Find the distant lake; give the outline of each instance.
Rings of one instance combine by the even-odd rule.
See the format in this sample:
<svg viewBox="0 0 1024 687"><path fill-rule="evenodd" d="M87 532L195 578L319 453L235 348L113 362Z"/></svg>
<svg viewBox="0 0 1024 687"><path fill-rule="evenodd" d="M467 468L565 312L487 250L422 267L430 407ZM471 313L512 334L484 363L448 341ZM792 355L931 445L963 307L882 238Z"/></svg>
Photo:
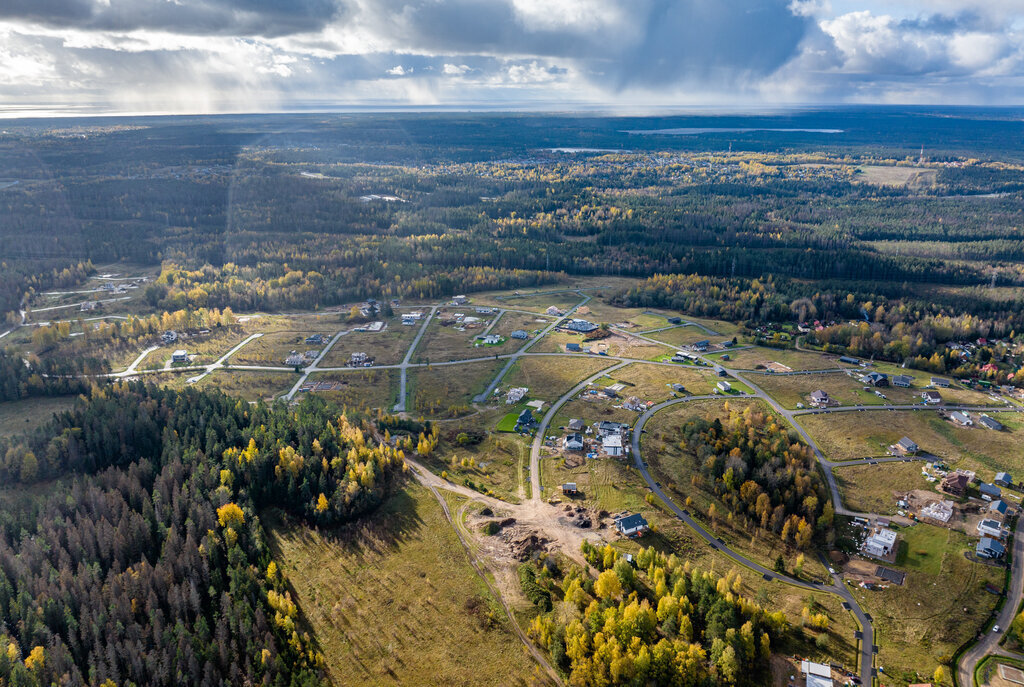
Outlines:
<svg viewBox="0 0 1024 687"><path fill-rule="evenodd" d="M642 135L656 134L661 135L696 135L710 133L745 133L762 131L769 132L828 133L826 134L844 133L843 129L784 128L766 128L759 127L751 128L729 127L697 127L693 128L674 128L643 130L624 130L623 133Z"/></svg>

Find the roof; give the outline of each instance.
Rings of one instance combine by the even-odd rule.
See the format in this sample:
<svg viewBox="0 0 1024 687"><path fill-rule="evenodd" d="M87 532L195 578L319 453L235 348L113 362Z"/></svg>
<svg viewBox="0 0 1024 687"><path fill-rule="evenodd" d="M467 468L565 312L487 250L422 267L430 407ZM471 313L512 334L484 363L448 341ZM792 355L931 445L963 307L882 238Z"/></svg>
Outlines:
<svg viewBox="0 0 1024 687"><path fill-rule="evenodd" d="M970 416L960 411L955 411L951 413L950 417L956 422L963 424L972 423Z"/></svg>
<svg viewBox="0 0 1024 687"><path fill-rule="evenodd" d="M925 398L932 399L941 399L941 395L936 391L926 391L922 394Z"/></svg>
<svg viewBox="0 0 1024 687"><path fill-rule="evenodd" d="M907 437L902 437L897 444L905 450L911 451L912 450L917 450L918 446L914 441Z"/></svg>
<svg viewBox="0 0 1024 687"><path fill-rule="evenodd" d="M811 400L828 400L828 395L826 391L820 390L815 390L810 395Z"/></svg>
<svg viewBox="0 0 1024 687"><path fill-rule="evenodd" d="M603 446L607 448L611 448L622 447L622 439L621 435L610 434L603 438Z"/></svg>
<svg viewBox="0 0 1024 687"><path fill-rule="evenodd" d="M998 541L990 537L982 536L978 544L976 550L979 554L986 552L1001 555L1005 553L1005 547Z"/></svg>
<svg viewBox="0 0 1024 687"><path fill-rule="evenodd" d="M173 352L172 355L174 357L186 356L187 355L187 351L183 349L178 349Z"/></svg>
<svg viewBox="0 0 1024 687"><path fill-rule="evenodd" d="M616 526L622 529L635 529L641 527L646 527L648 524L645 518L640 514L632 514L619 517L615 520Z"/></svg>
<svg viewBox="0 0 1024 687"><path fill-rule="evenodd" d="M822 677L831 677L831 666L826 665L805 660L801 662L801 671L806 674Z"/></svg>
<svg viewBox="0 0 1024 687"><path fill-rule="evenodd" d="M896 542L897 534L894 530L886 529L880 529L871 535L867 540L872 541L890 546Z"/></svg>
<svg viewBox="0 0 1024 687"><path fill-rule="evenodd" d="M991 417L986 415L982 415L979 419L979 423L987 428L995 430L1001 430L1005 427L998 421Z"/></svg>
<svg viewBox="0 0 1024 687"><path fill-rule="evenodd" d="M1007 472L998 472L995 478L995 481L1000 481L1011 482L1013 481L1011 475Z"/></svg>
<svg viewBox="0 0 1024 687"><path fill-rule="evenodd" d="M906 574L902 572L894 570L881 566L876 568L876 576L880 578L894 583L900 585L902 585L905 579Z"/></svg>
<svg viewBox="0 0 1024 687"><path fill-rule="evenodd" d="M903 383L908 384L912 383L914 378L908 375L895 375L891 380L895 383Z"/></svg>
<svg viewBox="0 0 1024 687"><path fill-rule="evenodd" d="M998 487L993 484L985 483L981 483L979 486L979 491L980 493L992 496L997 496L1001 495L1001 491L999 487Z"/></svg>
<svg viewBox="0 0 1024 687"><path fill-rule="evenodd" d="M991 519L984 519L980 521L978 526L979 530L983 528L994 530L1001 530L1001 525L998 521Z"/></svg>
<svg viewBox="0 0 1024 687"><path fill-rule="evenodd" d="M1009 508L1009 505L1003 500L999 499L999 500L994 501L989 505L989 510L997 512L1001 514L1005 514Z"/></svg>
<svg viewBox="0 0 1024 687"><path fill-rule="evenodd" d="M524 408L518 417L519 422L529 421L533 421L533 417L532 412L530 408Z"/></svg>
<svg viewBox="0 0 1024 687"><path fill-rule="evenodd" d="M932 377L930 381L933 385L940 386L947 386L951 383L948 379L936 377Z"/></svg>

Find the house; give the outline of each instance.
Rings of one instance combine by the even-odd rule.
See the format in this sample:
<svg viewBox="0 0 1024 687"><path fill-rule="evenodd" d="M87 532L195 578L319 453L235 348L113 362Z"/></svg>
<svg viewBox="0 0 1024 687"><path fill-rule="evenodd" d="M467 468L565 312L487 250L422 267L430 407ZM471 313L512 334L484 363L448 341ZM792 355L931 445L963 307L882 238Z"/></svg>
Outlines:
<svg viewBox="0 0 1024 687"><path fill-rule="evenodd" d="M423 316L423 312L415 311L417 312L402 313L402 325L415 325Z"/></svg>
<svg viewBox="0 0 1024 687"><path fill-rule="evenodd" d="M920 510L919 515L922 519L929 519L944 523L946 523L951 519L954 509L953 501L949 500L930 502Z"/></svg>
<svg viewBox="0 0 1024 687"><path fill-rule="evenodd" d="M468 297L464 295L457 295L452 297L451 303L454 305L466 305L469 301Z"/></svg>
<svg viewBox="0 0 1024 687"><path fill-rule="evenodd" d="M685 393L686 389L684 385L678 383L674 383L670 385L670 386L674 392L679 393Z"/></svg>
<svg viewBox="0 0 1024 687"><path fill-rule="evenodd" d="M563 448L568 451L582 451L584 448L584 442L583 435L578 433L572 433L563 438Z"/></svg>
<svg viewBox="0 0 1024 687"><path fill-rule="evenodd" d="M368 354L364 352L354 352L350 354L349 366L362 366L370 360Z"/></svg>
<svg viewBox="0 0 1024 687"><path fill-rule="evenodd" d="M635 396L631 396L624 402L623 406L625 409L637 412L641 412L647 409L647 403Z"/></svg>
<svg viewBox="0 0 1024 687"><path fill-rule="evenodd" d="M683 322L681 317L668 317L667 320L668 323L674 325L679 325Z"/></svg>
<svg viewBox="0 0 1024 687"><path fill-rule="evenodd" d="M178 340L178 333L172 330L169 330L164 332L161 336L161 341L165 344L172 344Z"/></svg>
<svg viewBox="0 0 1024 687"><path fill-rule="evenodd" d="M515 431L528 430L530 429L537 423L533 416L530 408L524 408L518 417L515 427Z"/></svg>
<svg viewBox="0 0 1024 687"><path fill-rule="evenodd" d="M805 660L801 661L801 671L805 678L806 687L833 687L832 673L830 665L815 663Z"/></svg>
<svg viewBox="0 0 1024 687"><path fill-rule="evenodd" d="M561 316L563 313L563 311L554 306L549 306L546 311L546 314L553 316Z"/></svg>
<svg viewBox="0 0 1024 687"><path fill-rule="evenodd" d="M621 435L627 426L621 423L606 421L601 421L597 427L599 436L603 437L611 435Z"/></svg>
<svg viewBox="0 0 1024 687"><path fill-rule="evenodd" d="M578 492L577 486L575 482L567 482L562 485L562 491L564 495L570 495L568 496L576 495Z"/></svg>
<svg viewBox="0 0 1024 687"><path fill-rule="evenodd" d="M285 364L291 367L296 367L304 365L305 360L304 356L293 350L285 359Z"/></svg>
<svg viewBox="0 0 1024 687"><path fill-rule="evenodd" d="M925 403L931 405L940 404L942 401L941 395L936 391L924 391L921 396Z"/></svg>
<svg viewBox="0 0 1024 687"><path fill-rule="evenodd" d="M528 387L518 387L514 388L510 388L507 392L506 399L506 404L509 405L515 404L522 400L529 391Z"/></svg>
<svg viewBox="0 0 1024 687"><path fill-rule="evenodd" d="M495 312L495 308L479 306L475 308L475 312L479 314L492 314Z"/></svg>
<svg viewBox="0 0 1024 687"><path fill-rule="evenodd" d="M884 558L890 555L895 549L897 538L897 533L893 530L876 527L873 532L865 541L862 547L863 551L868 555L879 558Z"/></svg>
<svg viewBox="0 0 1024 687"><path fill-rule="evenodd" d="M910 376L906 375L896 375L892 377L891 382L893 386L904 388L908 388L912 385L914 378Z"/></svg>
<svg viewBox="0 0 1024 687"><path fill-rule="evenodd" d="M565 345L566 352L581 352L581 347L579 343L570 342Z"/></svg>
<svg viewBox="0 0 1024 687"><path fill-rule="evenodd" d="M950 418L956 425L965 427L973 425L973 421L970 416L970 415L961 411L955 411L950 414Z"/></svg>
<svg viewBox="0 0 1024 687"><path fill-rule="evenodd" d="M693 362L697 360L697 356L691 353L686 352L682 351L676 351L671 359L671 362L683 363L684 362Z"/></svg>
<svg viewBox="0 0 1024 687"><path fill-rule="evenodd" d="M525 330L517 329L510 334L511 338L516 339L521 339L523 340L528 339L528 334Z"/></svg>
<svg viewBox="0 0 1024 687"><path fill-rule="evenodd" d="M715 385L720 393L730 393L732 389L731 385L728 381L720 381Z"/></svg>
<svg viewBox="0 0 1024 687"><path fill-rule="evenodd" d="M568 425L568 429L573 432L581 432L585 429L585 424L583 420L579 419L571 419Z"/></svg>
<svg viewBox="0 0 1024 687"><path fill-rule="evenodd" d="M887 387L889 384L889 380L887 374L872 371L862 376L860 381L864 384L876 387Z"/></svg>
<svg viewBox="0 0 1024 687"><path fill-rule="evenodd" d="M932 386L943 388L949 388L950 384L950 380L943 378L931 377L930 381Z"/></svg>
<svg viewBox="0 0 1024 687"><path fill-rule="evenodd" d="M630 514L628 515L623 515L615 519L615 528L622 535L631 537L636 536L642 536L648 529L648 524L641 514Z"/></svg>
<svg viewBox="0 0 1024 687"><path fill-rule="evenodd" d="M172 363L188 363L190 360L186 350L182 349L178 349L173 352L171 359Z"/></svg>
<svg viewBox="0 0 1024 687"><path fill-rule="evenodd" d="M999 472L995 477L994 481L993 479L994 484L1005 487L1012 487L1014 482L1012 476L1007 472Z"/></svg>
<svg viewBox="0 0 1024 687"><path fill-rule="evenodd" d="M96 301L87 301L80 304L80 311L84 312L96 310L100 307L100 303Z"/></svg>
<svg viewBox="0 0 1024 687"><path fill-rule="evenodd" d="M713 370L717 376L722 377L728 376L728 372L722 366L715 364L713 366ZM722 360L728 359L728 354L722 356Z"/></svg>
<svg viewBox="0 0 1024 687"><path fill-rule="evenodd" d="M855 358L847 356L842 356L839 358L839 362L852 365L858 365L859 361Z"/></svg>
<svg viewBox="0 0 1024 687"><path fill-rule="evenodd" d="M997 431L1002 431L1004 428L1003 424L987 415L981 415L979 419L979 424L989 429Z"/></svg>
<svg viewBox="0 0 1024 687"><path fill-rule="evenodd" d="M979 542L976 549L976 553L980 558L991 559L997 559L1005 556L1005 547L998 541L984 535Z"/></svg>
<svg viewBox="0 0 1024 687"><path fill-rule="evenodd" d="M619 456L623 455L622 434L610 434L602 437L602 449L608 456Z"/></svg>
<svg viewBox="0 0 1024 687"><path fill-rule="evenodd" d="M493 334L488 334L486 335L481 335L477 337L477 340L484 345L495 345L501 343L501 336Z"/></svg>
<svg viewBox="0 0 1024 687"><path fill-rule="evenodd" d="M955 472L944 477L940 484L940 489L945 492L958 497L962 497L965 494L969 479L964 473Z"/></svg>
<svg viewBox="0 0 1024 687"><path fill-rule="evenodd" d="M817 408L824 408L833 405L838 405L838 403L831 399L825 390L815 390L810 395L810 406Z"/></svg>
<svg viewBox="0 0 1024 687"><path fill-rule="evenodd" d="M732 340L725 340L720 343L721 348L730 348L734 345Z"/></svg>
<svg viewBox="0 0 1024 687"><path fill-rule="evenodd" d="M571 319L565 326L565 328L571 331L581 333L590 333L598 329L598 325L583 319Z"/></svg>
<svg viewBox="0 0 1024 687"><path fill-rule="evenodd" d="M695 343L691 346L695 351L703 352L707 350L710 344L710 340L703 340Z"/></svg>
<svg viewBox="0 0 1024 687"><path fill-rule="evenodd" d="M980 535L1001 539L1003 535L1001 524L997 521L992 519L982 519L977 526L977 530Z"/></svg>
<svg viewBox="0 0 1024 687"><path fill-rule="evenodd" d="M321 334L314 334L305 338L305 343L311 345L322 345L327 343L328 339L327 337Z"/></svg>
<svg viewBox="0 0 1024 687"><path fill-rule="evenodd" d="M988 509L989 515L996 517L1004 517L1010 512L1010 507L1008 503L1001 499L991 502Z"/></svg>
<svg viewBox="0 0 1024 687"><path fill-rule="evenodd" d="M987 501L1001 498L1001 492L1000 488L992 484L982 482L978 488L982 498Z"/></svg>

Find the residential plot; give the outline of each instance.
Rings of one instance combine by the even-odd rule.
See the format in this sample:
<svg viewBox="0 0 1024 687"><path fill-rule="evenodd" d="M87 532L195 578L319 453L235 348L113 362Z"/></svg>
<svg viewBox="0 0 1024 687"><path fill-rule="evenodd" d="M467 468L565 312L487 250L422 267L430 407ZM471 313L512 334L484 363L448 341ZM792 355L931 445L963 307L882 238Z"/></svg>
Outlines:
<svg viewBox="0 0 1024 687"><path fill-rule="evenodd" d="M184 365L201 365L213 363L250 335L246 327L238 325L231 326L215 328L206 334L198 334L181 338L173 344L162 346L151 352L140 362L137 369L162 369L171 358L174 351L185 350L191 361Z"/></svg>
<svg viewBox="0 0 1024 687"><path fill-rule="evenodd" d="M499 355L513 352L527 342L520 339L513 339L509 336L516 327L509 329L507 334L500 334L501 320L490 333L501 336L503 340L496 344L483 343L477 339L496 318L498 314L476 315L472 309L458 308L438 312L429 325L415 352L413 360L419 363L448 361ZM452 319L454 311L478 321L465 322ZM539 319L535 316L516 314L515 321ZM539 325L535 325L530 327L531 331ZM512 314L507 313L502 319Z"/></svg>
<svg viewBox="0 0 1024 687"><path fill-rule="evenodd" d="M508 353L516 350L534 338L555 319L553 317L533 315L523 313L506 311L490 332L510 339L512 332L522 330L528 332L529 340L513 339L508 343Z"/></svg>
<svg viewBox="0 0 1024 687"><path fill-rule="evenodd" d="M964 557L964 552L973 548L976 541L954 530L919 524L899 531L905 542L897 562L899 568L907 573L903 585L889 585L887 589L871 591L854 587L853 592L863 609L871 614L879 648L878 663L886 668L887 683L903 685L920 681L921 676L930 676L943 657L954 655L957 649L971 638L983 624L1000 598L985 591L986 583L1002 589L1004 569L973 562Z"/></svg>
<svg viewBox="0 0 1024 687"><path fill-rule="evenodd" d="M409 371L408 383L410 388L411 409L414 415L427 417L454 417L470 412L470 405L472 398L483 391L505 363L501 361L486 361L466 363L457 365L443 365L415 368Z"/></svg>
<svg viewBox="0 0 1024 687"><path fill-rule="evenodd" d="M768 375L758 376L751 380L785 408L795 409L799 403L809 407L811 393L817 390L825 391L829 397L842 406L857 405L880 405L888 402L871 391L863 391L864 384L855 378L843 372L803 375ZM888 396L888 389L878 389ZM920 401L919 395L916 400Z"/></svg>
<svg viewBox="0 0 1024 687"><path fill-rule="evenodd" d="M302 354L308 351L320 351L326 344L317 342L306 343L307 338L314 335L320 335L328 340L341 330L342 324L325 322L308 326L267 333L249 343L229 359L230 364L281 366L292 351Z"/></svg>
<svg viewBox="0 0 1024 687"><path fill-rule="evenodd" d="M488 682L506 685L531 685L535 665L514 633L500 605L471 566L466 553L431 492L412 483L386 503L373 516L342 527L326 530L309 528L270 513L266 520L270 543L278 564L293 586L297 604L323 652L330 681L337 685L401 685L410 684L479 685L481 666L487 666Z"/></svg>
<svg viewBox="0 0 1024 687"><path fill-rule="evenodd" d="M440 443L430 456L419 456L418 460L426 467L437 474L445 471L451 481L457 484L464 484L467 479L478 487L489 490L497 497L518 504L528 488L529 445L520 436L481 431L473 424L461 420L443 423ZM466 433L466 440L461 444L458 438L461 433Z"/></svg>
<svg viewBox="0 0 1024 687"><path fill-rule="evenodd" d="M718 363L727 368L756 370L765 368L774 362L795 370L808 370L856 367L839 362L838 356L806 352L787 349L778 349L756 346L707 355L707 359ZM729 360L723 360L722 355L729 355Z"/></svg>
<svg viewBox="0 0 1024 687"><path fill-rule="evenodd" d="M1006 427L1003 431L994 431L979 426L958 427L934 410L908 411L867 410L863 412L851 411L799 416L799 420L827 457L836 460L845 460L886 454L888 447L906 435L916 442L923 451L938 456L950 465L977 471L981 478L991 480L999 470L1019 471L1024 422L1016 413L989 413ZM977 421L978 413L971 415Z"/></svg>
<svg viewBox="0 0 1024 687"><path fill-rule="evenodd" d="M422 324L402 325L400 317L386 319L386 329L378 332L361 332L351 331L342 337L320 363L321 367L342 367L348 364L353 352L364 352L374 359L374 365L391 365L401 363Z"/></svg>
<svg viewBox="0 0 1024 687"><path fill-rule="evenodd" d="M669 385L682 383L688 395L703 395L712 393L715 385L719 379L711 370L704 368L633 363L617 370L610 376L616 381L628 385L620 392L620 396L636 396L643 400L661 402L678 394Z"/></svg>
<svg viewBox="0 0 1024 687"><path fill-rule="evenodd" d="M874 465L860 465L837 467L833 471L841 493L843 505L853 511L894 515L897 510L895 493L916 490L934 490L934 485L925 479L921 472L922 462L881 463Z"/></svg>
<svg viewBox="0 0 1024 687"><path fill-rule="evenodd" d="M680 347L701 341L708 340L718 343L724 340L731 340L731 338L720 336L714 336L710 335L701 328L690 325L680 325L672 328L645 334L646 337L663 342L667 345L675 347Z"/></svg>
<svg viewBox="0 0 1024 687"><path fill-rule="evenodd" d="M374 369L356 369L349 371L324 372L310 374L307 380L307 385L310 389L296 394L295 399L302 399L302 394L313 393L322 396L339 404L359 409L366 408L382 408L389 411L397 399L399 371L394 369Z"/></svg>
<svg viewBox="0 0 1024 687"><path fill-rule="evenodd" d="M528 397L552 402L560 397L579 382L603 369L614 365L615 361L593 356L568 357L564 356L530 356L520 357L501 381L501 387L529 387Z"/></svg>
<svg viewBox="0 0 1024 687"><path fill-rule="evenodd" d="M265 372L246 370L228 370L220 369L206 376L197 385L201 387L215 387L227 394L250 401L263 400L270 401L288 391L300 377L295 372Z"/></svg>
<svg viewBox="0 0 1024 687"><path fill-rule="evenodd" d="M587 341L583 335L564 331L553 331L531 349L531 352L567 352L567 344L579 346L581 355L593 355L600 354L642 360L654 360L671 353L671 347L650 342L631 335L614 332L604 338Z"/></svg>
<svg viewBox="0 0 1024 687"><path fill-rule="evenodd" d="M595 297L585 305L580 307L577 311L577 316L598 323L606 323L613 326L620 324L626 324L633 325L627 331L640 331L650 328L668 325L666 317L650 312L643 308L624 308L613 305L600 298Z"/></svg>

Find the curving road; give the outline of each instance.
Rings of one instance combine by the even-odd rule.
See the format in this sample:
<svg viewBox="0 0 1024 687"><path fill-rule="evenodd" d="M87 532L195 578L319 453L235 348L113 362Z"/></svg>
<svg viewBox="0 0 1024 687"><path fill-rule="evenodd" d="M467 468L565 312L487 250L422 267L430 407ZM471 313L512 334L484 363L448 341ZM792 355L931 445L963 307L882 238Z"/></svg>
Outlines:
<svg viewBox="0 0 1024 687"><path fill-rule="evenodd" d="M768 569L729 547L725 542L708 531L685 510L679 507L661 488L650 474L642 458L641 441L644 426L651 417L661 410L676 404L695 400L699 397L687 397L669 400L654 406L641 414L634 427L632 435L632 447L634 464L654 494L665 503L674 514L714 548L744 566L760 574L767 580L775 580L807 590L833 593L840 597L856 618L861 628L859 664L862 684L872 685L874 644L873 629L870 619L837 575L832 575L833 585L801 581Z"/></svg>
<svg viewBox="0 0 1024 687"><path fill-rule="evenodd" d="M998 642L1007 631L1024 597L1024 537L1015 535L1012 551L1012 562L1011 579L1006 600L996 619L996 625L1000 628L1000 632L990 631L982 634L978 642L963 654L957 667L957 681L960 687L974 687L973 675L978 663L988 654L1011 655L998 645Z"/></svg>

